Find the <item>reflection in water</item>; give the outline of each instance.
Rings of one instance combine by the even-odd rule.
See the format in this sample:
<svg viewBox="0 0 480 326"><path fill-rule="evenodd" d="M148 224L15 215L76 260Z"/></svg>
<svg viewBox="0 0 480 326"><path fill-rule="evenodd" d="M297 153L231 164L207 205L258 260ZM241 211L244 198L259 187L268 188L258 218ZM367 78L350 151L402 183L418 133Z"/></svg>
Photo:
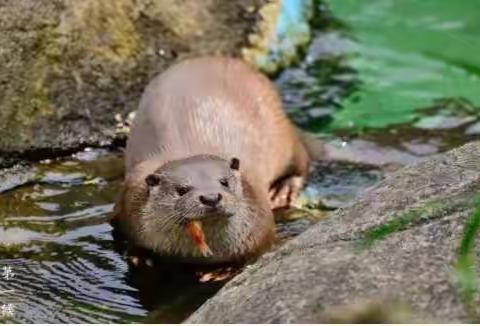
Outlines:
<svg viewBox="0 0 480 326"><path fill-rule="evenodd" d="M158 263L153 267L142 265L135 267L131 266L126 276L126 282L139 290L139 300L143 307L151 312L145 321L157 323L179 323L185 319L207 299L212 296L226 283L227 279L220 281L202 282L199 278L200 273L194 273L195 269L190 266L174 265Z"/></svg>
<svg viewBox="0 0 480 326"><path fill-rule="evenodd" d="M14 305L14 314L10 321L29 323L84 323L131 322L153 320L160 322L178 322L184 319L207 298L211 296L223 283L219 282L201 283L189 271L175 270L166 271L152 268L132 268L115 248L110 225L105 222L112 209L115 196L124 170L121 155L100 150L80 153L71 160L41 165L38 182L0 195L0 267L8 266L15 273L14 277L0 282L0 303ZM149 311L156 311L148 318Z"/></svg>
<svg viewBox="0 0 480 326"><path fill-rule="evenodd" d="M126 322L139 320L148 313L137 300L138 290L128 285L123 278L129 267L120 256L113 251L112 245L111 228L105 221L111 210L116 188L123 171L122 161L117 154L110 154L104 151L95 151L90 154L96 157L88 159L74 158L66 162L56 162L39 166L39 182L0 195L0 266L11 266L16 276L0 283L0 290L14 290L0 296L1 304L10 303L16 308L12 320L18 322L87 322Z"/></svg>

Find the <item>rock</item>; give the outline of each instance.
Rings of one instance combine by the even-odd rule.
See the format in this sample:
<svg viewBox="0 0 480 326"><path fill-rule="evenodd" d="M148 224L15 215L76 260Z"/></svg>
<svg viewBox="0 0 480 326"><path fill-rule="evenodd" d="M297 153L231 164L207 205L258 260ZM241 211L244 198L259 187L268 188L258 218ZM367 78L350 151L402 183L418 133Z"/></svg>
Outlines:
<svg viewBox="0 0 480 326"><path fill-rule="evenodd" d="M256 27L258 33L249 36L250 46L242 51L243 57L252 62L266 72L273 73L293 63L298 57L298 47L306 45L310 39L311 33L309 22L314 12L314 1L310 0L291 0L287 1L267 1L266 5L262 7L259 13L262 17L262 21Z"/></svg>
<svg viewBox="0 0 480 326"><path fill-rule="evenodd" d="M480 121L469 126L465 132L466 135L479 135L480 133Z"/></svg>
<svg viewBox="0 0 480 326"><path fill-rule="evenodd" d="M26 0L3 0L0 5L0 90L0 152L5 156L15 153L29 152L44 157L57 150L73 150L86 145L108 145L116 136L116 129L118 114L123 119L136 108L140 95L149 79L166 68L171 62L187 57L205 54L219 54L240 55L242 47L247 44L246 37L260 19L259 11L266 1L260 0L234 1L204 0L175 1L131 0L103 1L99 0L62 0L48 1Z"/></svg>
<svg viewBox="0 0 480 326"><path fill-rule="evenodd" d="M32 165L26 164L17 164L7 169L0 169L0 193L4 192L31 182L34 182L38 180L38 169Z"/></svg>
<svg viewBox="0 0 480 326"><path fill-rule="evenodd" d="M408 150L411 153L417 156L428 156L439 153L440 147L442 144L440 139L433 138L426 141L419 140L417 139L409 141L402 142L402 146Z"/></svg>
<svg viewBox="0 0 480 326"><path fill-rule="evenodd" d="M473 116L461 117L437 115L439 116L433 116L425 117L416 122L413 126L418 128L427 130L436 129L442 130L443 129L450 129L457 128L471 122L475 121L476 118Z"/></svg>
<svg viewBox="0 0 480 326"><path fill-rule="evenodd" d="M284 323L349 322L436 321L444 323L478 321L480 317L478 289L479 264L473 265L474 259L480 257L480 245L474 246L476 228L480 227L480 205L475 198L480 188L480 142L474 142L445 154L437 155L396 172L365 193L349 207L337 211L276 251L265 255L254 264L248 267L194 313L186 322L191 323ZM459 263L469 261L467 265Z"/></svg>
<svg viewBox="0 0 480 326"><path fill-rule="evenodd" d="M376 166L386 166L390 165L395 166L403 166L417 162L420 158L406 151L402 151L393 147L387 146L382 146L372 141L361 139L353 139L347 142L340 141L339 139L336 139L327 143L326 148L328 155L338 160L342 160L366 164L370 164Z"/></svg>

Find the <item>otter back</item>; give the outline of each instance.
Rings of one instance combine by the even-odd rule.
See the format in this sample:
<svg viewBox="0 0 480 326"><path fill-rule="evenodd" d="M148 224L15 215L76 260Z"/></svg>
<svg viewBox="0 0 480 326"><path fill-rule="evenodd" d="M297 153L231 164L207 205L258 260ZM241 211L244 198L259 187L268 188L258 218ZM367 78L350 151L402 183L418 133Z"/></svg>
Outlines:
<svg viewBox="0 0 480 326"><path fill-rule="evenodd" d="M240 60L221 58L201 58L186 61L170 68L151 82L143 95L127 145L126 158L127 173L138 164L154 157L162 162L200 154L214 154L225 158L234 157L240 158L243 167L257 178L261 178L264 183L269 185L275 180L283 175L298 153L304 151L292 125L283 112L280 99L272 84L268 79Z"/></svg>

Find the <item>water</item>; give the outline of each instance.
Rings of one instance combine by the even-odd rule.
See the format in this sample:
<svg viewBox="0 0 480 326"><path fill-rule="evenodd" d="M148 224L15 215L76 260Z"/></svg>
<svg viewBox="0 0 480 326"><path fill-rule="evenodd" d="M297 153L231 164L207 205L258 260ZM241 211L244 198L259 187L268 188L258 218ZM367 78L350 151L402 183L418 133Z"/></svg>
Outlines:
<svg viewBox="0 0 480 326"><path fill-rule="evenodd" d="M112 322L135 321L146 312L136 298L139 291L127 283L124 275L128 268L121 256L114 253L109 225L105 223L107 215L111 211L115 191L122 173L121 161L117 154L107 154L101 151L89 156L89 151L71 160L39 165L39 182L2 194L0 198L0 268L8 266L15 275L7 281L4 277L0 282L0 290L14 292L1 295L2 304L12 303L15 307L14 321L28 323L55 322Z"/></svg>
<svg viewBox="0 0 480 326"><path fill-rule="evenodd" d="M393 0L371 1L342 0L328 2L331 9L350 31L355 40L351 51L350 64L357 71L362 82L359 92L346 99L343 104L346 110L335 112L333 128L382 128L401 123L409 123L424 116L423 109L433 106L436 100L451 98L462 98L476 105L480 105L480 58L477 54L480 50L480 23L478 17L480 2L473 0L452 1L444 0L429 0L423 1L407 0L397 1Z"/></svg>
<svg viewBox="0 0 480 326"><path fill-rule="evenodd" d="M331 0L320 6L322 14L315 20L316 30L313 43L307 51L306 59L300 65L281 74L278 83L284 91L284 97L289 113L296 122L311 131L343 139L349 143L349 150L359 157L367 150L374 155L380 156L377 162L389 161L401 164L413 163L420 158L458 146L469 140L477 139L480 132L480 58L477 54L480 50L480 21L478 17L480 2L474 0L456 1L444 0L406 1L384 0L369 1L347 0Z"/></svg>
<svg viewBox="0 0 480 326"><path fill-rule="evenodd" d="M123 176L123 158L121 152L111 152L100 149L90 149L69 157L37 165L36 181L3 193L0 197L0 297L0 304L12 304L16 310L14 316L6 321L29 323L71 323L180 322L223 285L222 281L200 282L187 271L178 269L167 271L146 266L136 268L129 264L121 242L114 241L108 220ZM315 222L318 218L307 211L300 211L300 218L288 214L279 217L279 238L285 240L297 235ZM350 179L342 189L332 190L329 197L337 195L337 202L353 195L367 183L363 180ZM327 183L338 177L332 172L327 175L321 174L314 177L321 183L323 178ZM357 175L364 174L371 185L380 177L365 170ZM8 279L3 276L3 268L9 268L14 275ZM338 187L338 182L332 182Z"/></svg>
<svg viewBox="0 0 480 326"><path fill-rule="evenodd" d="M333 143L344 143L353 156L373 158L375 162L406 164L475 139L480 131L478 119L480 96L478 77L480 63L478 55L480 22L475 16L479 11L480 2L473 0L376 1L334 0L326 2L330 7L322 6L322 15L315 19L315 36L303 62L279 75L276 82L282 91L287 112L298 125L327 137ZM143 266L136 268L127 262L121 241L114 241L108 220L123 174L122 152L93 149L54 161L37 164L33 181L0 194L0 306L11 304L15 311L4 321L45 323L60 322L81 323L180 322L225 284L211 281L200 282L186 270L165 270ZM383 171L372 167L347 164L318 164L302 199L306 203L301 210L278 213L277 217L280 242L295 236L325 216L326 212L349 204L356 195L383 177ZM6 274L8 266L15 275Z"/></svg>

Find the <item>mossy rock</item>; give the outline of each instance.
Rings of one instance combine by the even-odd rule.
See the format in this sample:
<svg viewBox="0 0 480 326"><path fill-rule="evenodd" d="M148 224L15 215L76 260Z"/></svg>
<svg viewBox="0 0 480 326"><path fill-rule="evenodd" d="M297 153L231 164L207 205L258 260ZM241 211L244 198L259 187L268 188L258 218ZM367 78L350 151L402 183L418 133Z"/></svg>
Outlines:
<svg viewBox="0 0 480 326"><path fill-rule="evenodd" d="M467 323L480 321L480 142L473 142L450 152L430 157L424 161L396 172L359 197L351 206L338 210L277 250L264 256L233 279L187 319L186 323L239 323L412 322Z"/></svg>
<svg viewBox="0 0 480 326"><path fill-rule="evenodd" d="M189 0L185 1L165 0L117 0L113 1L91 0L53 0L49 1L27 0L3 0L0 5L0 110L0 156L5 157L19 156L37 158L61 151L68 151L87 145L104 145L121 136L117 132L116 127L120 120L135 110L140 96L149 79L175 61L188 57L206 54L217 54L239 56L248 41L248 37L260 20L260 11L267 1L261 0ZM0 160L1 165L8 165L11 160Z"/></svg>

